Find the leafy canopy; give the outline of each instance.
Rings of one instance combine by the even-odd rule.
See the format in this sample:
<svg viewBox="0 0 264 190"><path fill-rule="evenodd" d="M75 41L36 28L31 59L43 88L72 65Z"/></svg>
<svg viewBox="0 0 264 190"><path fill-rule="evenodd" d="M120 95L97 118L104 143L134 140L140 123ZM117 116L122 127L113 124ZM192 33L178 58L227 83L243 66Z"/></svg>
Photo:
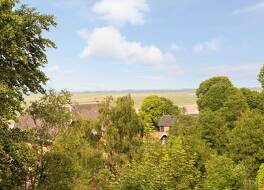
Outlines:
<svg viewBox="0 0 264 190"><path fill-rule="evenodd" d="M36 93L44 93L44 90L43 86L48 79L45 74L41 69L47 63L46 48L54 48L55 44L51 40L44 37L43 33L50 30L51 26L56 26L53 16L41 14L33 8L30 8L25 5L20 5L18 0L1 0L0 3L0 94L1 101L0 106L0 112L5 112L0 114L0 116L6 118L6 120L14 118L15 111L21 111L21 105L23 98L23 94L28 94L29 92Z"/></svg>
<svg viewBox="0 0 264 190"><path fill-rule="evenodd" d="M158 124L162 116L166 115L170 115L174 116L178 115L180 111L178 107L175 105L174 105L172 101L166 98L154 95L152 96L146 97L143 101L143 102L139 111L139 114L141 117L145 122L147 126L146 127L147 132L149 130L158 129Z"/></svg>

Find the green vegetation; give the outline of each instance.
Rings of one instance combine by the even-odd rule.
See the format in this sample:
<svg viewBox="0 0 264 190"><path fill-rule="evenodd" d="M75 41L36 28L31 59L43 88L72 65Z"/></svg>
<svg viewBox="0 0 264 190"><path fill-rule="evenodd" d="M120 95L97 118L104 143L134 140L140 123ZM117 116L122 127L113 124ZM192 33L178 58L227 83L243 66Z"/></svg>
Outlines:
<svg viewBox="0 0 264 190"><path fill-rule="evenodd" d="M110 190L114 189L129 190L133 189L152 190L185 190L189 189L202 190L247 190L262 189L264 185L263 179L264 147L264 91L259 92L244 88L240 89L235 87L227 77L214 77L201 83L196 92L200 114L196 116L184 115L172 101L164 97L154 96L147 97L142 104L139 115L136 111L133 99L130 95L117 98L107 97L100 103L99 116L93 120L86 120L75 117L68 107L72 101L71 94L66 91L56 92L52 90L45 92L42 86L47 79L40 69L46 62L45 48L55 46L50 40L41 37L42 32L47 30L55 23L52 16L43 15L25 6L19 7L16 0L0 0L0 43L5 44L0 46L0 172L0 190L58 190ZM25 111L35 124L34 128L29 127L12 129L8 127L8 120L13 119L22 114L23 96L29 92L36 93L44 93L41 97L31 103ZM175 116L176 121L171 128L168 140L164 143L150 137L148 128L156 125L163 113ZM259 81L263 81L263 67L259 75Z"/></svg>
<svg viewBox="0 0 264 190"><path fill-rule="evenodd" d="M56 25L53 16L40 14L35 9L29 8L25 5L17 6L18 0L1 0L0 3L0 61L0 85L1 95L0 110L7 110L3 112L6 114L0 114L2 122L11 119L16 116L16 111L22 111L23 94L32 93L44 93L44 89L42 85L45 84L48 79L42 71L41 69L47 62L47 58L45 52L47 48L56 46L51 40L43 37L43 33L50 30L51 27ZM1 94L3 90L4 94Z"/></svg>
<svg viewBox="0 0 264 190"><path fill-rule="evenodd" d="M187 91L159 91L133 92L127 91L129 92L97 92L77 93L73 93L72 96L72 102L81 104L90 103L95 103L96 101L100 101L104 100L105 97L110 96L111 96L116 99L116 98L120 97L125 96L129 93L134 101L135 109L139 109L143 101L146 97L154 95L167 98L167 99L171 100L174 104L179 106L190 105L195 105L196 103L196 99L195 92L185 90ZM28 103L35 100L39 99L41 97L38 95L32 95L30 96L25 98Z"/></svg>
<svg viewBox="0 0 264 190"><path fill-rule="evenodd" d="M159 125L158 127L159 122L162 117L162 116L167 115L175 116L179 115L180 111L178 107L174 105L172 101L163 97L155 96L149 96L144 99L144 100L139 111L139 114L142 119L145 123L146 124L145 131L150 132L148 131L159 130Z"/></svg>

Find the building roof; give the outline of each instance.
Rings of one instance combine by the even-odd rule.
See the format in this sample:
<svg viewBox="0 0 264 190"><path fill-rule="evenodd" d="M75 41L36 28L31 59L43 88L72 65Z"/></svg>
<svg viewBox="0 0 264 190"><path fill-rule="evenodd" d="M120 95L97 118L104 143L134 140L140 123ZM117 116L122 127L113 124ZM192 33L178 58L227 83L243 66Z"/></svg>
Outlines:
<svg viewBox="0 0 264 190"><path fill-rule="evenodd" d="M196 105L185 105L184 108L185 114L188 115L198 115L199 113L198 106Z"/></svg>
<svg viewBox="0 0 264 190"><path fill-rule="evenodd" d="M27 113L25 114L20 116L14 126L14 128L24 128L31 129L36 127L36 126L32 117Z"/></svg>
<svg viewBox="0 0 264 190"><path fill-rule="evenodd" d="M161 119L158 125L160 127L169 127L173 125L174 123L174 118L172 116L168 115L164 115Z"/></svg>
<svg viewBox="0 0 264 190"><path fill-rule="evenodd" d="M93 119L97 118L98 114L99 114L98 111L98 104L75 104L77 105L72 105L72 112L77 115L85 119Z"/></svg>
<svg viewBox="0 0 264 190"><path fill-rule="evenodd" d="M70 110L73 114L78 116L84 119L95 119L98 115L98 104L78 104L74 105L71 105L69 106ZM27 113L24 113L26 114L20 116L17 121L14 125L10 125L10 127L15 128L27 128L32 129L30 128L35 128L36 126L32 117Z"/></svg>

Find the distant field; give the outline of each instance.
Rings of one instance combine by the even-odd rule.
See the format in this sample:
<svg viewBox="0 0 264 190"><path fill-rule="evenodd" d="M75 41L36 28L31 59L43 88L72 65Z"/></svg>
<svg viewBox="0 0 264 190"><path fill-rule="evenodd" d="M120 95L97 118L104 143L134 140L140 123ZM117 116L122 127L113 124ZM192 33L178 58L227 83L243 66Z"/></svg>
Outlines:
<svg viewBox="0 0 264 190"><path fill-rule="evenodd" d="M156 91L150 92L152 91L148 91L146 92L95 92L79 93L75 93L74 92L72 102L81 104L88 103L94 103L95 101L99 101L103 100L104 97L108 96L112 96L115 98L126 95L130 94L134 100L136 109L137 108L139 108L144 98L151 95L156 95L165 97L169 99L175 103L175 104L180 106L187 105L191 105L196 104L196 100L195 93L192 91L167 91L169 92L163 91ZM31 96L25 99L29 102L38 98L38 96Z"/></svg>

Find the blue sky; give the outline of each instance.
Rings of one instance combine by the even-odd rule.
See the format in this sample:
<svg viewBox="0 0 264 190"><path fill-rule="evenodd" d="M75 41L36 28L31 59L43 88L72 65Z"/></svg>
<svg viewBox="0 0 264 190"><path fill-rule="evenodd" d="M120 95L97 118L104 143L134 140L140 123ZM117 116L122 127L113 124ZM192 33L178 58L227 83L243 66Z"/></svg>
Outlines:
<svg viewBox="0 0 264 190"><path fill-rule="evenodd" d="M204 0L200 1L194 0L55 0L23 0L22 2L37 8L40 12L52 14L57 18L58 26L46 35L55 41L58 49L48 50L49 63L44 70L50 78L48 88L65 89L76 91L101 90L146 89L170 89L197 88L200 82L212 76L219 75L228 76L237 87L258 87L257 74L264 61L264 0L258 0Z"/></svg>

